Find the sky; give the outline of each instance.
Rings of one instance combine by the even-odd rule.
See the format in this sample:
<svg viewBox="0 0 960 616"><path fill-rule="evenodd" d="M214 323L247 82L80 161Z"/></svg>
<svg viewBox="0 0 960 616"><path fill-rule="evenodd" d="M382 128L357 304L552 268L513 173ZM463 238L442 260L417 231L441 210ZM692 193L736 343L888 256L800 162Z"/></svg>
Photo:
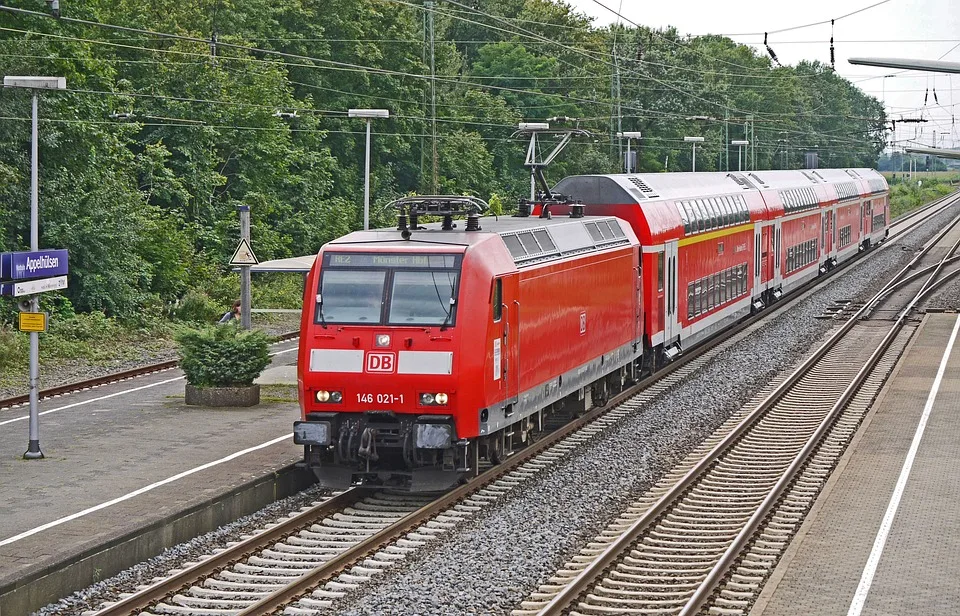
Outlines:
<svg viewBox="0 0 960 616"><path fill-rule="evenodd" d="M751 45L760 53L767 54L763 44L764 32L768 32L768 42L783 65L791 65L803 60L817 60L828 65L832 18L837 73L848 79L866 93L883 101L890 119L925 118L929 122L917 124L898 124L896 134L889 137L893 143L932 146L935 134L937 147L960 147L960 76L853 65L848 62L849 57L892 57L960 62L960 0L726 0L677 0L673 1L627 0L565 0L575 11L590 16L597 27L613 23L619 18L604 5L636 24L657 28L673 26L683 35L722 34L739 43Z"/></svg>

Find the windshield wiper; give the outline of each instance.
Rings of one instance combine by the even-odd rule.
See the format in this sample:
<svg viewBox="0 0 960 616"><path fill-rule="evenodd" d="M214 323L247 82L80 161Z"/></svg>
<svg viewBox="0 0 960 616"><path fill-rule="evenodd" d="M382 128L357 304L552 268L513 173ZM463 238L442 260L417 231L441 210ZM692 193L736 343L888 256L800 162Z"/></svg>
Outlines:
<svg viewBox="0 0 960 616"><path fill-rule="evenodd" d="M317 308L321 324L324 329L327 329L327 326L323 312L323 306L322 295L318 293L317 297L317 301L318 305Z"/></svg>
<svg viewBox="0 0 960 616"><path fill-rule="evenodd" d="M443 322L440 327L440 331L444 331L448 327L454 311L455 304L455 300L452 296L450 299L450 309L446 311L446 316Z"/></svg>

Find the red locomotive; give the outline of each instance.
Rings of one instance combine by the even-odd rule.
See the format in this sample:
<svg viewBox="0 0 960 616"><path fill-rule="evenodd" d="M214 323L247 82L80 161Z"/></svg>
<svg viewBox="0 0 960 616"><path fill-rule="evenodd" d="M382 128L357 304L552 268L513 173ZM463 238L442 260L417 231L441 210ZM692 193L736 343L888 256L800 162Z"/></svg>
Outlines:
<svg viewBox="0 0 960 616"><path fill-rule="evenodd" d="M695 344L885 237L888 216L887 183L873 169L577 176L562 180L544 204L521 208L524 217L479 218L484 203L468 197L414 197L400 200L398 228L353 233L323 246L307 278L298 359L302 420L294 423L295 442L305 446L305 460L324 485L339 486L368 481L420 490L444 488L475 472L483 459L495 463L542 430L551 414L575 414L605 402L611 394ZM419 224L426 215L441 218L443 223ZM453 223L454 216L467 216L463 228Z"/></svg>

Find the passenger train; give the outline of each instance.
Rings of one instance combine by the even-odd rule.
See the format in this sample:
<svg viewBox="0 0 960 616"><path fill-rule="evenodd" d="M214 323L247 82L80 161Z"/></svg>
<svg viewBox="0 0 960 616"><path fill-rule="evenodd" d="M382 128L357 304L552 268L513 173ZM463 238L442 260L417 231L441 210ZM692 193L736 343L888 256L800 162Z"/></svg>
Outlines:
<svg viewBox="0 0 960 616"><path fill-rule="evenodd" d="M304 446L304 460L323 484L336 488L358 483L390 485L415 491L445 488L476 473L482 461L496 463L541 432L552 416L572 416L606 403L609 397L695 345L886 238L889 215L888 188L883 176L871 169L826 169L822 170L598 175L573 176L560 181L541 203L521 203L519 216L482 217L483 201L466 197L426 196L398 200L398 228L355 232L324 245L306 279L298 362L298 385L302 419L294 424L294 441Z"/></svg>

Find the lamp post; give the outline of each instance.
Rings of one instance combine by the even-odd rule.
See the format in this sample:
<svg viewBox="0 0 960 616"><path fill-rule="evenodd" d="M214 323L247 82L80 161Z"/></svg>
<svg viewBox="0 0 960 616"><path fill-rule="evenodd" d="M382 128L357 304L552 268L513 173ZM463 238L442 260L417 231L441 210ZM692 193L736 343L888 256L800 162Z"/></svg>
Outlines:
<svg viewBox="0 0 960 616"><path fill-rule="evenodd" d="M13 76L4 76L3 86L30 89L32 94L31 184L31 236L31 251L35 252L39 250L38 195L38 90L47 89L65 89L67 80L63 77ZM24 459L40 459L44 457L39 445L38 383L39 377L39 340L37 332L31 332L29 348L29 433L28 450L23 454ZM39 312L38 296L33 295L30 300L31 312Z"/></svg>
<svg viewBox="0 0 960 616"><path fill-rule="evenodd" d="M371 124L373 118L389 118L389 111L385 109L348 109L348 117L353 118L362 118L366 119L366 145L365 168L364 207L364 230L369 229L369 203L370 181L370 158Z"/></svg>
<svg viewBox="0 0 960 616"><path fill-rule="evenodd" d="M704 137L700 136L685 136L683 141L687 142L692 143L692 171L695 172L696 170L696 153L697 143L704 141Z"/></svg>
<svg viewBox="0 0 960 616"><path fill-rule="evenodd" d="M731 145L738 146L738 171L742 171L742 156L743 146L749 145L749 140L732 140Z"/></svg>
<svg viewBox="0 0 960 616"><path fill-rule="evenodd" d="M638 131L632 131L628 132L623 132L617 133L618 138L627 138L627 151L625 165L626 169L626 173L631 173L635 166L632 159L631 152L631 143L632 139L642 139L642 134Z"/></svg>

